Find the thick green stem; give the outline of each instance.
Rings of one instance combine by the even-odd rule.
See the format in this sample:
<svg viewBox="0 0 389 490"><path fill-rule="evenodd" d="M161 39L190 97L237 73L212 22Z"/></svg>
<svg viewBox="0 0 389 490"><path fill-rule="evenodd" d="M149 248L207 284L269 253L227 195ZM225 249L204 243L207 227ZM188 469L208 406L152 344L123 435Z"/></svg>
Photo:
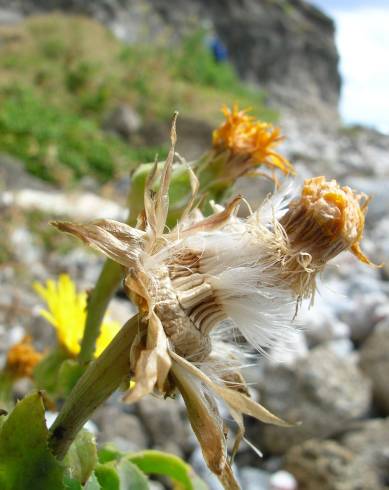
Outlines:
<svg viewBox="0 0 389 490"><path fill-rule="evenodd" d="M123 271L121 265L107 258L104 264L96 284L89 297L87 315L84 334L81 345L79 359L81 363L86 363L92 360L94 355L96 345L96 341L100 333L100 328L109 303L119 286L123 275Z"/></svg>
<svg viewBox="0 0 389 490"><path fill-rule="evenodd" d="M79 431L95 410L100 405L118 388L121 383L130 373L130 350L135 337L139 330L139 316L135 314L122 328L102 354L90 364L71 392L58 416L50 430L49 444L55 456L62 460Z"/></svg>

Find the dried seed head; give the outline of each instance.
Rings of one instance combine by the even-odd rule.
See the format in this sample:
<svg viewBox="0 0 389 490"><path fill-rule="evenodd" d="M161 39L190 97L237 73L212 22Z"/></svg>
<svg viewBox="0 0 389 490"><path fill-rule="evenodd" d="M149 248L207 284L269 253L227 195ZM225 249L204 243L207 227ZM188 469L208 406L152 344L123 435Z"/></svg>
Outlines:
<svg viewBox="0 0 389 490"><path fill-rule="evenodd" d="M168 191L174 154L175 132L173 123L172 146L161 174L161 182L157 192L152 191L158 175L158 166L152 172L145 189L145 208L141 232L126 225L106 220L84 225L64 223L56 224L60 229L74 234L127 268L125 284L131 296L138 305L145 330L134 343L129 357L136 384L125 399L132 403L156 388L164 395L170 394L172 383L182 392L192 426L200 442L206 462L227 488L238 488L226 457L226 442L214 395L224 400L238 426L237 446L243 435L243 413L265 422L288 425L249 398L240 372L239 358L230 347L233 341L232 330L236 329L258 350L265 351L280 341L291 340L296 330L292 323L296 304L303 298L314 294L316 276L328 260L347 248L363 261L368 262L358 247L362 236L366 204L348 188L340 188L335 181L328 182L322 177L306 181L300 197L281 208L282 215L273 206L273 202L284 205L284 201L276 197L246 219L238 219L236 211L241 198L235 198L224 208L217 206L213 215L203 219L200 213L190 213L197 187L193 185L193 196L182 220L172 232L164 233L168 209ZM286 172L289 168L285 160L273 151L272 147L279 141L279 133L236 109L226 111L227 122L214 133L214 152L220 152L220 159L227 158L235 172L245 171L253 163L263 163ZM228 344L214 342L218 327L224 330L226 318L230 322Z"/></svg>
<svg viewBox="0 0 389 490"><path fill-rule="evenodd" d="M10 372L14 378L32 377L34 367L38 364L42 357L42 354L35 350L32 344L32 340L30 336L25 336L20 342L11 347L7 354L6 367L7 372Z"/></svg>
<svg viewBox="0 0 389 490"><path fill-rule="evenodd" d="M320 264L326 262L344 250L349 249L358 259L367 264L372 264L360 249L359 244L362 238L368 201L367 195L357 194L348 187L342 187L334 180L328 181L323 177L316 177L305 181L300 197L289 204L289 210L281 221L290 241L291 247L305 251L311 255L313 262Z"/></svg>
<svg viewBox="0 0 389 490"><path fill-rule="evenodd" d="M225 122L213 132L213 146L217 153L228 152L228 163L226 171L234 174L234 178L245 173L257 166L264 165L273 170L277 169L281 170L284 174L294 173L294 168L287 159L273 149L282 141L280 129L262 121L256 121L254 117L248 115L247 111L239 110L236 105L231 109L224 106L223 111L225 118Z"/></svg>

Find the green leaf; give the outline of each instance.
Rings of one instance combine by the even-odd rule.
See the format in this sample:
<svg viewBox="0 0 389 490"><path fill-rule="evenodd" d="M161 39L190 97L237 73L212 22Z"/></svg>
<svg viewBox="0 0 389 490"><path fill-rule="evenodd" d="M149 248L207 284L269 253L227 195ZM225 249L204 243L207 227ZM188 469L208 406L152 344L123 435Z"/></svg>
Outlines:
<svg viewBox="0 0 389 490"><path fill-rule="evenodd" d="M93 474L88 481L84 488L84 490L102 490L102 489L99 483L95 474Z"/></svg>
<svg viewBox="0 0 389 490"><path fill-rule="evenodd" d="M95 470L95 474L100 485L102 490L120 490L120 483L119 476L115 468L113 463L109 463L105 464L98 464Z"/></svg>
<svg viewBox="0 0 389 490"><path fill-rule="evenodd" d="M156 474L168 476L174 481L179 483L184 490L207 490L206 484L196 475L191 467L178 457L174 455L154 450L147 450L128 456L128 459L146 474Z"/></svg>
<svg viewBox="0 0 389 490"><path fill-rule="evenodd" d="M69 477L65 475L65 489L68 490L101 490L101 487L95 475L93 474L85 485L83 487L79 481Z"/></svg>
<svg viewBox="0 0 389 490"><path fill-rule="evenodd" d="M59 368L57 381L58 389L63 396L67 396L70 392L86 369L86 367L80 365L79 362L73 359L67 359L62 362Z"/></svg>
<svg viewBox="0 0 389 490"><path fill-rule="evenodd" d="M62 348L57 348L44 357L34 369L34 379L37 387L45 390L50 394L56 394L58 387L58 376L61 365L64 361L68 359L68 353Z"/></svg>
<svg viewBox="0 0 389 490"><path fill-rule="evenodd" d="M82 490L82 486L80 482L79 481L72 478L67 475L65 475L64 480L64 485L66 490Z"/></svg>
<svg viewBox="0 0 389 490"><path fill-rule="evenodd" d="M149 490L149 487L147 477L141 472L139 468L126 459L124 459L118 463L116 467L114 463L99 464L96 468L95 473L102 490Z"/></svg>
<svg viewBox="0 0 389 490"><path fill-rule="evenodd" d="M117 468L120 480L120 490L149 490L149 487L147 478L138 467L127 460L123 459L119 464Z"/></svg>
<svg viewBox="0 0 389 490"><path fill-rule="evenodd" d="M99 463L106 463L111 461L120 460L123 455L114 445L110 444L107 444L100 448L98 452L98 457Z"/></svg>
<svg viewBox="0 0 389 490"><path fill-rule="evenodd" d="M81 430L78 434L75 440L70 447L68 452L64 461L68 469L69 475L83 484L85 484L92 473L97 463L97 451L94 436L86 430Z"/></svg>
<svg viewBox="0 0 389 490"><path fill-rule="evenodd" d="M64 474L64 466L57 461L50 451L47 444L48 432L45 422L42 396L39 392L25 398L18 403L1 428L0 437L0 490L64 490L63 478Z"/></svg>

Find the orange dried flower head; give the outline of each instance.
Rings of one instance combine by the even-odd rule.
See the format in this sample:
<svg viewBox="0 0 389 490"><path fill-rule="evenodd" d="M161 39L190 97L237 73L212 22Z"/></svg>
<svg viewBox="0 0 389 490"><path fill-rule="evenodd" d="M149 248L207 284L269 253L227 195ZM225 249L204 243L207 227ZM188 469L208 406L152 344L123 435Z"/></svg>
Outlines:
<svg viewBox="0 0 389 490"><path fill-rule="evenodd" d="M231 157L236 159L236 163L240 168L241 174L246 173L249 169L259 165L264 165L273 170L277 169L281 170L284 174L294 174L294 169L291 163L274 149L283 139L279 128L275 128L270 124L257 120L252 116L248 115L247 110L239 110L235 104L232 109L224 107L222 111L225 117L225 122L213 132L213 146L216 151L228 151Z"/></svg>
<svg viewBox="0 0 389 490"><path fill-rule="evenodd" d="M32 340L30 336L25 336L20 342L11 347L7 355L6 368L15 378L32 377L33 369L42 358L42 354L35 350L32 344Z"/></svg>
<svg viewBox="0 0 389 490"><path fill-rule="evenodd" d="M368 197L363 194L357 194L350 188L346 186L342 187L334 180L327 181L325 177L322 176L305 180L300 198L292 202L288 212L282 221L292 242L298 236L298 242L305 242L306 246L310 241L309 251L313 256L324 261L328 260L342 251L348 249L363 263L372 264L362 252L359 245L363 234L368 201Z"/></svg>

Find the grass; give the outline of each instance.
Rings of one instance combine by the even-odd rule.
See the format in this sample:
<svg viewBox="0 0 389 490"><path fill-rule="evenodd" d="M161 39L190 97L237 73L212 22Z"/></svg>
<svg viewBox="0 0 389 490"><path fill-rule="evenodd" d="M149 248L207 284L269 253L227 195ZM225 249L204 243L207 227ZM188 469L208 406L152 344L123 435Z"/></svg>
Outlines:
<svg viewBox="0 0 389 490"><path fill-rule="evenodd" d="M139 112L145 121L168 121L174 109L194 119L201 120L213 126L220 120L220 105L236 102L244 107L251 106L255 114L267 120L274 118L274 114L265 108L262 93L242 85L229 63L217 64L204 43L203 33L199 31L186 38L179 47L170 49L165 45L124 45L100 24L86 18L56 14L29 18L21 25L2 27L0 33L2 48L0 55L0 150L22 159L29 172L46 180L65 185L74 182L89 174L103 183L143 161L152 159L157 151L162 158L167 148L150 148L145 141L130 145L113 135L102 131L103 122L109 112L120 104L127 103Z"/></svg>

